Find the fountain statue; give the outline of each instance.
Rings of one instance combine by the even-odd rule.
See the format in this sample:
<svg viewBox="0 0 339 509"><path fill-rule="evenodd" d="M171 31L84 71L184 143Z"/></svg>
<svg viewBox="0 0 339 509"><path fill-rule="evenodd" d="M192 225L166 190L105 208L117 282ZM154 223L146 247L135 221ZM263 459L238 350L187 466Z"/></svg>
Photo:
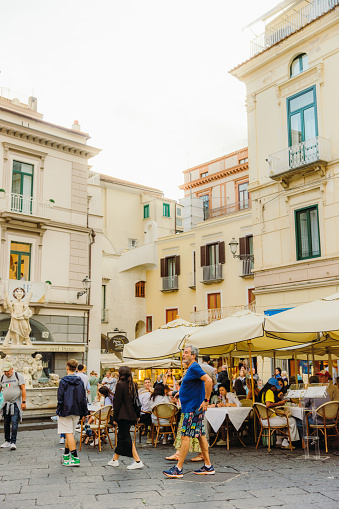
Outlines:
<svg viewBox="0 0 339 509"><path fill-rule="evenodd" d="M38 384L43 371L42 355L36 352L37 348L32 342L30 338L31 327L29 321L33 314L29 306L30 301L33 294L29 292L25 300L26 292L22 287L16 287L13 292L14 301L10 299L6 291L4 294L4 308L10 312L11 318L9 329L2 345L0 345L0 350L5 354L5 358L0 360L0 375L2 371L2 365L6 362L10 362L13 366L15 371L22 373L25 379L26 390L27 410L25 414L29 413L33 415L42 415L54 413L57 401L56 395L57 387L57 383L55 378L51 379L49 384Z"/></svg>

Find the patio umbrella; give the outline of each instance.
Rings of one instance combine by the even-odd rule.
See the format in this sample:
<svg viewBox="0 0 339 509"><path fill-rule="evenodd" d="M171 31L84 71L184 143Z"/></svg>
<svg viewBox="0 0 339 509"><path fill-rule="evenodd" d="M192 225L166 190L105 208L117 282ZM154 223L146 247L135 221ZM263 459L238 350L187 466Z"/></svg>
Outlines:
<svg viewBox="0 0 339 509"><path fill-rule="evenodd" d="M131 360L125 359L127 360L116 365L117 369L121 366L127 366L133 369L161 369L174 368L179 369L181 368L181 364L179 360L168 358L170 359L150 360L145 361L135 360Z"/></svg>
<svg viewBox="0 0 339 509"><path fill-rule="evenodd" d="M146 361L160 359L165 359L175 355L179 356L181 351L180 345L184 337L192 334L201 328L201 327L186 321L179 318L170 322L154 331L138 338L125 345L123 354L124 362L128 363L128 359L144 360Z"/></svg>

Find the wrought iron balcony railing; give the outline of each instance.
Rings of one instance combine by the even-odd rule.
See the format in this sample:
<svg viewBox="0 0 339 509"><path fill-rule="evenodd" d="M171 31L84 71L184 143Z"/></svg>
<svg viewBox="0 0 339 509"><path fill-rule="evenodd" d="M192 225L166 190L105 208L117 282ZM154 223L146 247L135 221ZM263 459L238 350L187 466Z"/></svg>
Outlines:
<svg viewBox="0 0 339 509"><path fill-rule="evenodd" d="M175 275L174 276L170 276L164 277L161 278L161 288L160 288L162 292L166 292L177 291L178 289L178 277L179 276Z"/></svg>
<svg viewBox="0 0 339 509"><path fill-rule="evenodd" d="M218 264L205 266L203 268L203 280L202 282L206 284L211 284L217 282L219 282L223 280L222 273L222 264Z"/></svg>
<svg viewBox="0 0 339 509"><path fill-rule="evenodd" d="M326 139L318 136L318 137L297 144L276 153L272 154L268 157L269 171L269 176L273 179L277 179L284 175L291 173L293 173L301 168L309 166L315 163L328 163L331 158L330 142Z"/></svg>
<svg viewBox="0 0 339 509"><path fill-rule="evenodd" d="M6 194L0 200L0 212L8 212L31 216L41 217L46 219L49 218L51 203L47 201L39 200L32 197L14 193Z"/></svg>
<svg viewBox="0 0 339 509"><path fill-rule="evenodd" d="M251 198L248 196L241 201L240 201L229 204L224 205L214 208L204 210L204 220L210 219L212 218L224 216L238 212L247 210L251 209Z"/></svg>
<svg viewBox="0 0 339 509"><path fill-rule="evenodd" d="M296 5L292 13L276 24L268 25L264 34L262 34L251 41L250 50L250 54L251 58L265 50L284 39L291 34L296 32L310 23L314 20L332 9L339 4L339 0L308 0L308 3L298 10Z"/></svg>

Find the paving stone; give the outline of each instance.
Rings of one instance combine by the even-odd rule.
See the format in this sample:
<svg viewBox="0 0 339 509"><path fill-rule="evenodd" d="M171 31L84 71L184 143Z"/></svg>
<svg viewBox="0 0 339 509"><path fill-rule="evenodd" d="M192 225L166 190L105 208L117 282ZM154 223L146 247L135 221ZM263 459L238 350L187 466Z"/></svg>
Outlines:
<svg viewBox="0 0 339 509"><path fill-rule="evenodd" d="M258 508L269 507L273 507L285 505L285 501L279 500L275 497L253 497L250 499L232 500L231 504L234 504L237 509Z"/></svg>

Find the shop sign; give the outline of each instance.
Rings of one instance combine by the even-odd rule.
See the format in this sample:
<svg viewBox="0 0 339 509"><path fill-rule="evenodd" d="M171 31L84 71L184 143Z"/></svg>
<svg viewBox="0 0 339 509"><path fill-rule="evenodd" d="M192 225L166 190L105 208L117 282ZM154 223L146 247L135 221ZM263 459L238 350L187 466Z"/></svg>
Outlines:
<svg viewBox="0 0 339 509"><path fill-rule="evenodd" d="M19 280L15 280L9 279L7 282L7 291L10 299L13 300L13 291L17 288L23 288L25 294L25 298L31 291L32 293L31 303L44 303L46 300L46 283L39 283L28 281Z"/></svg>
<svg viewBox="0 0 339 509"><path fill-rule="evenodd" d="M78 345L70 344L71 345L62 344L64 345L56 344L43 344L45 345L39 344L35 344L33 341L33 346L35 347L37 352L57 352L61 353L70 352L85 352L86 350L86 345L81 345L83 344Z"/></svg>
<svg viewBox="0 0 339 509"><path fill-rule="evenodd" d="M124 345L127 339L125 336L117 334L117 335L108 338L109 344L109 351L118 352L122 352L124 347ZM109 333L106 335L109 336Z"/></svg>

